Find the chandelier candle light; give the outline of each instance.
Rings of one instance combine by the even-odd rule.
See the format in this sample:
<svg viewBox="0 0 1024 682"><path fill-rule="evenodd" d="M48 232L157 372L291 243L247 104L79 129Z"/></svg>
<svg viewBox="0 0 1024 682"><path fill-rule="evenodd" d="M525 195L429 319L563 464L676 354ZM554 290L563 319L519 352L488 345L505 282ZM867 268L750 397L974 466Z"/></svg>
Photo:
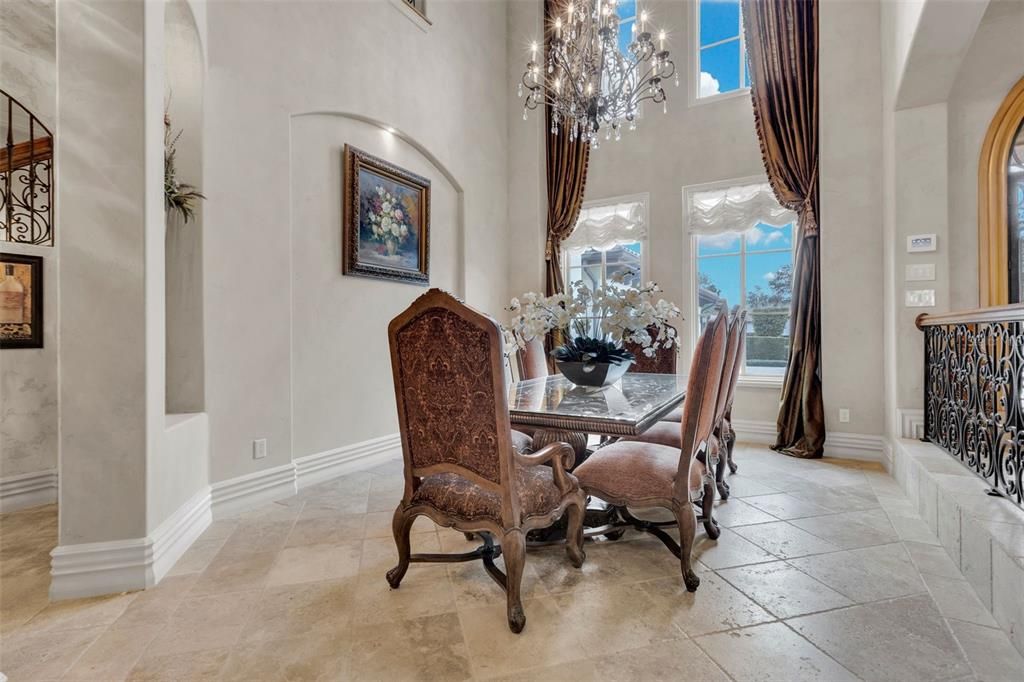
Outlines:
<svg viewBox="0 0 1024 682"><path fill-rule="evenodd" d="M677 87L680 79L665 47L666 31L657 32L657 47L648 28L648 13L637 7L637 18L632 25L632 39L624 52L619 49L620 18L617 11L618 0L577 0L568 4L564 16L556 16L548 29L550 33L549 48L542 62L538 60L538 43L531 44L531 58L518 86L519 97L527 92L523 116L544 104L551 106L551 133L557 135L564 128L573 140L583 138L594 148L599 147L599 130L604 126L606 139L620 140L623 125L635 131L641 103L647 100L663 104L663 112L668 110L663 82L672 78Z"/></svg>

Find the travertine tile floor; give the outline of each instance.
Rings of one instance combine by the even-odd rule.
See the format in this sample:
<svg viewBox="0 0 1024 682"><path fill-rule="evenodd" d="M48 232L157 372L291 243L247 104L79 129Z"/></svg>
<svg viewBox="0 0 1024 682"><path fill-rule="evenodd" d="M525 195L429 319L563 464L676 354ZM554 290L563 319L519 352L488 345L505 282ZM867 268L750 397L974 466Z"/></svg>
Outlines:
<svg viewBox="0 0 1024 682"><path fill-rule="evenodd" d="M630 533L622 542L589 543L584 569L573 569L559 547L530 551L525 581L527 630L514 636L506 628L504 596L477 564L413 565L400 590L390 591L383 576L395 559L389 519L402 487L400 464L393 463L304 490L298 495L213 524L156 589L108 597L47 604L48 552L57 539L54 507L0 516L0 622L2 626L0 669L13 680L314 680L352 679L691 680L1022 680L1024 663L893 481L879 469L847 462L793 460L758 447L739 447L740 473L731 479L734 497L717 508L723 532L717 543L702 537L696 552L703 583L695 595L684 591L675 558L655 539ZM423 521L414 528L414 551L461 550L469 545L460 534Z"/></svg>

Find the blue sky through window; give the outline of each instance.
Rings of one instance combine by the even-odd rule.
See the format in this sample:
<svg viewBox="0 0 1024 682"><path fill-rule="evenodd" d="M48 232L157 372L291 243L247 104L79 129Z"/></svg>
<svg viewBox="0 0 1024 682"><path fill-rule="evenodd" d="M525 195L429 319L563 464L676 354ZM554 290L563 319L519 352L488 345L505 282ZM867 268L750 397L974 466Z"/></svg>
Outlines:
<svg viewBox="0 0 1024 682"><path fill-rule="evenodd" d="M744 233L726 233L699 237L697 245L698 268L701 286L707 288L709 283L719 290L719 295L725 297L730 305L746 304L747 295L757 287L768 292L771 281L781 267L792 264L793 233L791 224L780 228L761 223Z"/></svg>
<svg viewBox="0 0 1024 682"><path fill-rule="evenodd" d="M749 79L741 65L745 58L741 36L740 0L700 0L699 9L699 70L698 97L705 97L749 87Z"/></svg>
<svg viewBox="0 0 1024 682"><path fill-rule="evenodd" d="M636 0L621 0L617 6L617 13L620 17L618 41L620 51L628 57L630 56L628 48L633 39L633 28L636 18Z"/></svg>
<svg viewBox="0 0 1024 682"><path fill-rule="evenodd" d="M739 0L701 0L700 7L700 45L703 46L729 38L738 37L739 17Z"/></svg>

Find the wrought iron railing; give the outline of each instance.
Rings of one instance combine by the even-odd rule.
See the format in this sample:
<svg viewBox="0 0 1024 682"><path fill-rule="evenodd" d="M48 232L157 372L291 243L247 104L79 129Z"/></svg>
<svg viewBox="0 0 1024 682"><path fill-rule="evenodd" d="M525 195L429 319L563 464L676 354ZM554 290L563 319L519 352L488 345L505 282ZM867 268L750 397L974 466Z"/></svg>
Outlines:
<svg viewBox="0 0 1024 682"><path fill-rule="evenodd" d="M921 315L916 322L925 338L924 440L939 446L992 486L990 494L1001 496L1024 508L1024 482L1022 476L1024 439L1024 305L1012 305L944 315Z"/></svg>
<svg viewBox="0 0 1024 682"><path fill-rule="evenodd" d="M35 115L4 91L0 89L0 125L4 136L3 149L0 153L0 241L52 246L54 242L53 221L53 137L50 131Z"/></svg>

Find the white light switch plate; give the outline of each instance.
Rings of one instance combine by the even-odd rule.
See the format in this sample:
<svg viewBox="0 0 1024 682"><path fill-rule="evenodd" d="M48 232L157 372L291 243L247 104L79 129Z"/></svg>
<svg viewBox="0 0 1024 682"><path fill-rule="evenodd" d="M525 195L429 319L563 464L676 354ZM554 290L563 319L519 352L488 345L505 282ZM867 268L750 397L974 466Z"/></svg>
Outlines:
<svg viewBox="0 0 1024 682"><path fill-rule="evenodd" d="M267 439L259 439L253 441L253 459L261 459L267 457Z"/></svg>
<svg viewBox="0 0 1024 682"><path fill-rule="evenodd" d="M935 264L931 263L924 263L922 264L907 264L905 267L905 281L911 282L914 281L933 281L936 279L935 272Z"/></svg>
<svg viewBox="0 0 1024 682"><path fill-rule="evenodd" d="M905 307L935 307L935 289L924 289L922 290L909 290L905 291Z"/></svg>
<svg viewBox="0 0 1024 682"><path fill-rule="evenodd" d="M907 238L907 253L933 252L937 250L937 234L927 234L909 235Z"/></svg>

